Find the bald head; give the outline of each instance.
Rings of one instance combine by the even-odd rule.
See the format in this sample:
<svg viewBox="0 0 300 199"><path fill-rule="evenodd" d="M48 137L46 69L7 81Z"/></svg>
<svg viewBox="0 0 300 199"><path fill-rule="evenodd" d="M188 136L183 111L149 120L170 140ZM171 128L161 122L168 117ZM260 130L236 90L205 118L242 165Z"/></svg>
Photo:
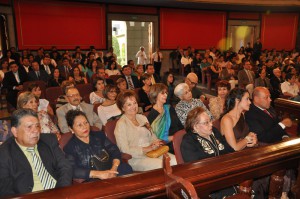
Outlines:
<svg viewBox="0 0 300 199"><path fill-rule="evenodd" d="M268 109L270 108L270 104L272 100L271 101L270 94L269 90L265 87L256 87L253 92L253 103L254 105L259 107L263 109Z"/></svg>
<svg viewBox="0 0 300 199"><path fill-rule="evenodd" d="M188 74L185 80L185 83L188 84L188 85L190 88L191 89L195 87L197 85L198 81L198 76L194 73L192 72Z"/></svg>

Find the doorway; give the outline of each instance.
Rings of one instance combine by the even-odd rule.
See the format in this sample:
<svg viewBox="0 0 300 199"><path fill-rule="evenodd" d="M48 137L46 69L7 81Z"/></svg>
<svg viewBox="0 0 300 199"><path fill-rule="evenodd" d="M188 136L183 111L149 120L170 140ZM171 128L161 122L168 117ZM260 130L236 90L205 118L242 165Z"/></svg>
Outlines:
<svg viewBox="0 0 300 199"><path fill-rule="evenodd" d="M227 43L226 45L228 50L231 46L235 52L239 52L240 47L244 46L245 47L249 42L251 47L253 47L253 45L256 40L256 38L258 38L260 34L260 23L259 21L255 21L235 20L229 20L228 22Z"/></svg>
<svg viewBox="0 0 300 199"><path fill-rule="evenodd" d="M111 31L108 32L108 47L114 47L114 51L117 55L118 59L118 63L123 66L126 65L128 60L134 60L135 64L137 63L136 53L139 51L141 46L145 47L145 51L147 56L147 62L150 62L151 55L158 44L158 16L148 15L137 15L115 14L108 14L108 27L111 27Z"/></svg>

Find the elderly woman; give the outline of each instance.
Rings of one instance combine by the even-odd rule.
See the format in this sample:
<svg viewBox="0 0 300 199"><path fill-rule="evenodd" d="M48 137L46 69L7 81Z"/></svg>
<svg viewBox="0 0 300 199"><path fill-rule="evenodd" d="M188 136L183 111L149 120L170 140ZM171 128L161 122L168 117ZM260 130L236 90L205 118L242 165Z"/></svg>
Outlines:
<svg viewBox="0 0 300 199"><path fill-rule="evenodd" d="M151 128L147 119L144 115L137 114L138 110L138 105L136 97L134 91L129 90L119 94L117 101L118 106L124 113L117 123L114 133L116 138L117 144L121 151L125 153L129 154L133 157L128 162L132 167L134 171L145 171L160 168L162 168L162 156L155 158L146 157L146 153L156 149L161 145L162 145L162 141L158 139L156 135L152 132ZM176 161L175 156L171 154L168 155L171 157L171 165L175 165Z"/></svg>
<svg viewBox="0 0 300 199"><path fill-rule="evenodd" d="M170 105L166 103L168 92L167 93L168 89L167 86L161 83L157 83L157 84L152 85L150 89L149 96L150 100L153 105L153 107L147 117L150 123L154 133L155 133L158 138L163 140L163 141L167 142L170 148L170 152L173 152L173 147L172 143L173 139L173 135L178 131L184 128L183 127L183 126L178 118L174 108Z"/></svg>
<svg viewBox="0 0 300 199"><path fill-rule="evenodd" d="M99 106L97 110L99 118L104 126L106 124L108 120L116 119L117 118L121 115L121 111L118 107L116 103L117 91L117 90L116 86L112 85L107 85L103 91L103 96L105 97L105 101Z"/></svg>
<svg viewBox="0 0 300 199"><path fill-rule="evenodd" d="M23 108L28 108L38 113L38 116L41 127L41 132L44 133L53 133L57 135L58 139L61 137L60 134L60 133L57 127L53 122L47 112L43 110L39 111L38 110L38 106L39 100L37 96L36 96L32 93L27 91L22 93L18 96L17 105L17 107L18 109Z"/></svg>
<svg viewBox="0 0 300 199"><path fill-rule="evenodd" d="M90 103L94 105L97 104L102 104L105 100L104 96L103 95L103 91L105 88L104 81L105 80L100 77L96 77L98 78L93 79L93 87L94 91L90 93L89 100L90 98Z"/></svg>
<svg viewBox="0 0 300 199"><path fill-rule="evenodd" d="M71 163L73 167L73 178L84 179L88 181L92 179L107 179L127 174L132 173L132 168L127 164L121 162L121 155L120 151L117 146L109 141L103 132L90 132L90 125L85 114L81 111L75 110L69 110L66 115L67 124L74 135L63 149L65 153L66 157Z"/></svg>
<svg viewBox="0 0 300 199"><path fill-rule="evenodd" d="M185 128L187 133L183 137L181 145L181 151L184 162L189 162L197 160L201 160L207 158L219 156L231 152L233 152L232 148L228 145L220 133L217 129L213 127L211 118L202 107L196 107L188 113ZM229 196L235 193L233 186L229 188L217 191L211 194L211 198L222 198L225 196Z"/></svg>
<svg viewBox="0 0 300 199"><path fill-rule="evenodd" d="M236 89L231 90L228 95L226 101L226 108L225 113L221 120L220 128L222 135L224 135L228 144L236 151L239 151L247 147L252 147L256 146L257 142L257 137L255 133L249 132L249 128L245 120L244 112L249 110L251 102L249 98L250 96L248 91L244 89L234 88Z"/></svg>
<svg viewBox="0 0 300 199"><path fill-rule="evenodd" d="M202 107L213 120L213 116L200 99L198 99L192 98L192 94L191 91L186 83L179 83L175 88L174 93L180 100L178 104L176 105L175 109L178 117L182 124L183 125L185 125L186 118L189 111L197 107Z"/></svg>
<svg viewBox="0 0 300 199"><path fill-rule="evenodd" d="M230 86L229 82L225 80L220 80L222 81L217 82L216 87L217 93L217 97L210 98L209 103L209 109L215 120L218 120L223 112L224 112L226 97L228 93L230 90Z"/></svg>

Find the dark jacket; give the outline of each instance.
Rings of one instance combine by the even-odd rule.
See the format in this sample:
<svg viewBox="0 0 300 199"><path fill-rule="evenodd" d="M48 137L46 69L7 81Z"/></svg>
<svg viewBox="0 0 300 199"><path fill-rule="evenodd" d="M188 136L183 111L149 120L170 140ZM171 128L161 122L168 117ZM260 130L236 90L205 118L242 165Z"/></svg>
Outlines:
<svg viewBox="0 0 300 199"><path fill-rule="evenodd" d="M23 152L14 140L16 139L12 137L1 145L0 150L0 195L22 194L31 192L34 185L33 178L32 169L26 157ZM49 174L57 180L56 187L62 187L71 185L72 181L72 169L70 163L66 160L62 151L59 147L57 139L54 134L41 134L40 139L38 142L37 147L39 154L44 165Z"/></svg>

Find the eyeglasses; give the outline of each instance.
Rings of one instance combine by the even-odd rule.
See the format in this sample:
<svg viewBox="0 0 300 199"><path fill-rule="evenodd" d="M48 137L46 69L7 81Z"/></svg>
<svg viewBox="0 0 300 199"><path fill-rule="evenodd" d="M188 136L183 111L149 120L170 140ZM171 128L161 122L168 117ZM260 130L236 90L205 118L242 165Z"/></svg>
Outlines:
<svg viewBox="0 0 300 199"><path fill-rule="evenodd" d="M79 94L70 94L72 95L67 95L67 97L79 97L81 95Z"/></svg>
<svg viewBox="0 0 300 199"><path fill-rule="evenodd" d="M196 124L200 124L205 126L209 126L212 122L212 120L208 120L208 121L203 122L199 122Z"/></svg>
<svg viewBox="0 0 300 199"><path fill-rule="evenodd" d="M164 94L168 95L168 92L166 91L162 91L161 94L163 94L164 96Z"/></svg>
<svg viewBox="0 0 300 199"><path fill-rule="evenodd" d="M199 83L191 81L189 78L188 79L191 83L193 85L197 85Z"/></svg>
<svg viewBox="0 0 300 199"><path fill-rule="evenodd" d="M82 128L87 126L88 124L89 126L89 122L87 121L85 121L85 122L74 125L76 127L82 129Z"/></svg>

